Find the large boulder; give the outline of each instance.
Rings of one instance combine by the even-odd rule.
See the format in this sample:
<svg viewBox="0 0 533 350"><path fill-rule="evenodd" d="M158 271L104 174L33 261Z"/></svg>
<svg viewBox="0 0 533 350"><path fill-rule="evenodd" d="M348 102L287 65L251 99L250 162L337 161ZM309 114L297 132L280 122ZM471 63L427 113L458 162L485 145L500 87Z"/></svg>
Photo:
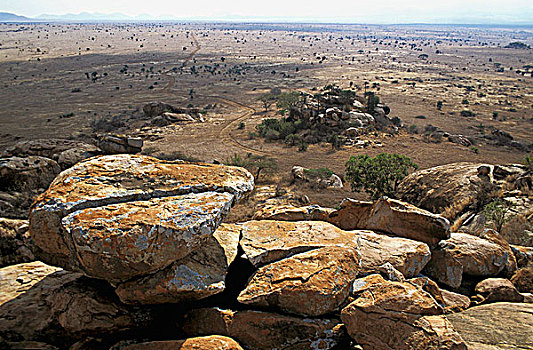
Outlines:
<svg viewBox="0 0 533 350"><path fill-rule="evenodd" d="M28 230L28 220L21 220L0 218L0 267L33 261L35 259L31 249L32 249L32 245Z"/></svg>
<svg viewBox="0 0 533 350"><path fill-rule="evenodd" d="M128 331L148 329L156 314L151 310L132 307L127 308L118 301L111 287L102 281L89 280L80 274L69 272L38 261L6 267L0 270L0 284L2 288L0 295L0 338L13 342L28 341L40 341L49 342L64 348L76 340L92 335L109 336Z"/></svg>
<svg viewBox="0 0 533 350"><path fill-rule="evenodd" d="M357 233L357 240L360 254L361 270L362 273L369 273L378 272L381 268L376 268L388 263L397 270L403 274L407 279L418 275L430 260L431 256L430 248L424 243L404 238L386 236L377 234L369 231L353 231Z"/></svg>
<svg viewBox="0 0 533 350"><path fill-rule="evenodd" d="M278 349L282 350L297 349L331 349L340 344L345 336L339 320L333 319L301 318L266 312L245 310L241 311L224 310L217 308L206 308L202 309L194 309L187 313L182 328L188 336L197 336L213 334L218 334L234 338L247 349L267 350Z"/></svg>
<svg viewBox="0 0 533 350"><path fill-rule="evenodd" d="M315 221L290 222L266 220L251 221L237 225L241 230L242 237L240 244L247 259L257 267L279 260L294 254L325 246L344 246L359 250L361 268L360 273L372 273L380 270L380 266L389 263L406 277L413 277L419 273L430 259L431 255L429 248L426 244L408 239L377 234L370 231L344 231L333 225L325 222Z"/></svg>
<svg viewBox="0 0 533 350"><path fill-rule="evenodd" d="M252 275L245 289L239 294L238 301L244 304L263 307L270 307L290 313L306 316L319 316L336 311L348 296L352 282L358 274L359 260L357 252L353 249L337 247L325 247L294 255L262 267Z"/></svg>
<svg viewBox="0 0 533 350"><path fill-rule="evenodd" d="M491 200L498 190L522 189L524 186L523 182L532 183L524 165L495 165L463 162L443 165L418 171L409 175L399 184L397 194L399 198L434 213L439 213L451 221L453 221L463 213L471 210L476 211Z"/></svg>
<svg viewBox="0 0 533 350"><path fill-rule="evenodd" d="M430 261L425 267L424 272L433 279L450 287L457 288L461 285L463 275L487 277L496 276L503 271L511 273L516 269L516 262L512 253L509 248L494 241L462 233L452 233L450 239L440 242L438 247L432 251L432 256Z"/></svg>
<svg viewBox="0 0 533 350"><path fill-rule="evenodd" d="M118 344L112 347L111 350L191 350L242 350L242 347L234 340L230 338L218 335L210 335L212 336L198 337L180 340L152 341L148 342L128 344L128 342L123 342L122 344Z"/></svg>
<svg viewBox="0 0 533 350"><path fill-rule="evenodd" d="M122 302L129 304L152 304L185 302L204 298L225 291L225 279L229 265L236 259L240 232L231 227L234 225L222 224L215 232L202 246L186 257L155 273L147 276L132 279L118 285L116 292Z"/></svg>
<svg viewBox="0 0 533 350"><path fill-rule="evenodd" d="M119 282L158 271L183 258L206 242L234 203L253 188L253 177L244 169L226 166L165 161L138 155L115 155L96 157L80 163L60 174L45 193L40 196L34 204L29 218L31 235L38 249L37 253L43 261L75 271L80 271L90 276L114 282Z"/></svg>
<svg viewBox="0 0 533 350"><path fill-rule="evenodd" d="M369 276L363 281L359 281L354 287L354 291L357 295L355 300L342 310L341 318L352 338L365 349L466 349L464 342L444 316L441 315L442 309L429 293L411 283L391 282Z"/></svg>
<svg viewBox="0 0 533 350"><path fill-rule="evenodd" d="M469 349L499 350L504 349L533 349L533 305L533 304L519 303L493 303L473 307L459 313L447 315L447 317L455 329L462 337L465 341Z"/></svg>
<svg viewBox="0 0 533 350"><path fill-rule="evenodd" d="M453 219L466 208L470 206L477 206L496 188L492 181L493 180L492 173L493 166L484 164L468 163L453 163L417 171L407 176L400 184L397 192L399 198L420 207L435 213L440 213L449 219Z"/></svg>
<svg viewBox="0 0 533 350"><path fill-rule="evenodd" d="M348 199L343 201L340 206L340 209L330 214L330 218L328 221L345 230L364 229L381 231L398 236L420 241L424 242L431 245L435 245L441 240L449 238L450 230L449 222L444 218L440 216L421 209L404 202L384 197L374 202L364 202Z"/></svg>

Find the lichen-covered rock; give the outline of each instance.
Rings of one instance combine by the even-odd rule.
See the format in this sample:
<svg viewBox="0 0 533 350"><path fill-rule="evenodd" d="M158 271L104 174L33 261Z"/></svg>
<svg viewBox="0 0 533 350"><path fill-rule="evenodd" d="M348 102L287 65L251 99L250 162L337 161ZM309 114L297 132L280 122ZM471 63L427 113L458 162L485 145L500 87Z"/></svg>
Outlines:
<svg viewBox="0 0 533 350"><path fill-rule="evenodd" d="M82 337L99 334L111 335L130 330L146 328L154 319L154 313L148 309L142 309L131 307L127 308L118 301L112 289L106 282L86 279L82 274L69 272L38 261L6 267L0 270L0 284L2 288L0 295L0 337L8 341L45 341L64 348Z"/></svg>
<svg viewBox="0 0 533 350"><path fill-rule="evenodd" d="M455 329L465 341L469 349L485 349L490 350L509 349L533 349L533 305L533 304L519 303L510 303L504 302L481 305L472 307L462 312L453 314L447 315L448 320L452 323Z"/></svg>
<svg viewBox="0 0 533 350"><path fill-rule="evenodd" d="M430 260L431 256L430 248L424 243L404 238L387 236L378 234L368 231L351 231L357 233L356 239L358 244L358 249L360 253L361 273L367 273L380 272L383 264L389 263L397 270L403 274L407 279L418 275Z"/></svg>
<svg viewBox="0 0 533 350"><path fill-rule="evenodd" d="M368 231L344 231L329 223L317 221L286 222L282 221L262 220L260 221L251 221L237 225L241 230L242 236L240 244L248 260L257 267L279 260L294 254L325 246L344 246L359 250L360 255L361 273L371 273L380 271L383 264L389 263L407 278L417 275L429 260L431 255L429 248L426 244L403 238L381 235Z"/></svg>
<svg viewBox="0 0 533 350"><path fill-rule="evenodd" d="M210 237L229 210L233 201L233 196L228 193L207 192L202 193L151 199L146 201L136 201L79 210L62 218L62 225L66 237L72 239L73 253L71 259L76 259L71 266L89 276L104 279L113 282L118 282L157 271L186 256L199 247Z"/></svg>
<svg viewBox="0 0 533 350"><path fill-rule="evenodd" d="M222 224L206 242L192 253L186 257L173 263L168 267L153 274L127 281L118 285L116 292L122 302L129 304L147 304L176 303L201 299L225 291L225 277L229 266L236 257L240 232L232 228L236 225Z"/></svg>
<svg viewBox="0 0 533 350"><path fill-rule="evenodd" d="M225 166L164 161L150 157L135 155L115 155L91 158L61 173L46 192L39 197L32 207L30 215L30 233L38 249L37 253L42 260L65 268L83 272L91 276L117 282L156 271L187 255L211 235L234 202L253 189L253 177L244 169Z"/></svg>
<svg viewBox="0 0 533 350"><path fill-rule="evenodd" d="M331 349L343 342L345 334L341 326L340 320L332 319L305 319L267 312L253 311L239 311L223 310L216 308L192 309L185 317L183 329L188 336L196 336L218 334L228 336L235 339L247 349L262 350L268 350L277 349L281 350L298 349L304 350Z"/></svg>
<svg viewBox="0 0 533 350"><path fill-rule="evenodd" d="M516 267L514 257L509 249L495 242L485 239L467 234L459 233L452 233L451 238L447 240L440 242L438 247L432 251L432 257L429 263L425 266L424 272L430 277L437 281L453 288L458 288L461 284L463 275L480 276L496 276L505 269L512 272L512 266Z"/></svg>
<svg viewBox="0 0 533 350"><path fill-rule="evenodd" d="M370 202L347 199L343 200L338 210L313 206L300 207L288 206L267 206L262 208L254 214L254 219L259 220L267 219L271 220L294 221L312 220L329 222L344 230L374 230L435 245L440 240L449 238L449 223L445 218L416 207L404 202L384 197L374 202Z"/></svg>
<svg viewBox="0 0 533 350"><path fill-rule="evenodd" d="M482 281L477 284L475 288L475 292L480 294L483 298L483 302L489 303L494 302L522 302L524 298L510 281L506 279L500 278L490 278Z"/></svg>
<svg viewBox="0 0 533 350"><path fill-rule="evenodd" d="M331 247L326 247L295 255L259 268L250 279L246 288L239 294L238 302L245 304L264 307L270 307L290 313L306 316L318 316L336 311L339 307L348 297L352 281L356 278L359 266L359 257L357 252L351 248Z"/></svg>
<svg viewBox="0 0 533 350"><path fill-rule="evenodd" d="M441 240L446 239L450 237L449 224L448 220L440 216L401 201L387 198L384 197L373 203L369 202L363 202L352 200L344 200L341 204L340 209L330 214L330 218L328 221L336 225L345 230L363 229L381 231L402 237L424 242L431 245L435 245Z"/></svg>
<svg viewBox="0 0 533 350"><path fill-rule="evenodd" d="M28 230L28 220L21 220L0 218L0 267L33 261L35 258L31 250L32 245Z"/></svg>
<svg viewBox="0 0 533 350"><path fill-rule="evenodd" d="M354 301L342 310L341 317L350 335L355 341L366 349L467 349L463 341L443 315L442 310L432 296L417 286L406 282L390 282L373 278L369 275L366 282L354 289L359 294Z"/></svg>
<svg viewBox="0 0 533 350"><path fill-rule="evenodd" d="M225 336L215 335L210 336L190 338L183 340L152 341L148 342L128 344L127 342L113 346L110 350L191 350L242 350L242 347L234 340Z"/></svg>
<svg viewBox="0 0 533 350"><path fill-rule="evenodd" d="M259 267L269 263L277 261L294 254L325 246L346 245L355 248L356 244L354 233L344 231L328 223L316 221L318 222L291 222L267 220L249 221L238 225L241 229L242 237L240 243L246 257L254 266Z"/></svg>

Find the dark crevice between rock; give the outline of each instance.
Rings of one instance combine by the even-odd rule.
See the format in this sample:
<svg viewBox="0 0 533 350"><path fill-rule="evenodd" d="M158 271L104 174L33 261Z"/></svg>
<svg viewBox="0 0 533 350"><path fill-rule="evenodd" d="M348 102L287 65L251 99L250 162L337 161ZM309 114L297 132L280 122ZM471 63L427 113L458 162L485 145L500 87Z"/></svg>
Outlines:
<svg viewBox="0 0 533 350"><path fill-rule="evenodd" d="M229 265L227 274L225 280L225 289L223 292L199 301L197 307L217 307L234 310L241 310L246 309L245 305L241 304L236 300L241 291L244 290L250 278L256 269L250 261L242 256L244 253L240 245L238 247L237 258Z"/></svg>

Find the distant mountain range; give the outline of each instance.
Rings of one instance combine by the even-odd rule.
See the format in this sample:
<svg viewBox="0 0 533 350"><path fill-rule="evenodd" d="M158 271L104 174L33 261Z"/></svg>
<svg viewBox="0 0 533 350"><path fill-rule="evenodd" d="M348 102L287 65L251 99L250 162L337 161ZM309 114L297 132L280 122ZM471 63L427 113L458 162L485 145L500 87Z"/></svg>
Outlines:
<svg viewBox="0 0 533 350"><path fill-rule="evenodd" d="M26 17L17 15L12 13L4 12L0 12L0 22L20 22L31 21L31 19Z"/></svg>
<svg viewBox="0 0 533 350"><path fill-rule="evenodd" d="M49 14L44 14L31 18L7 12L0 12L0 22L111 22L115 21L120 22L151 21L151 22L166 21L192 21L215 22L225 22L274 23L336 23L385 24L390 22L385 22L379 15L367 16L362 20L357 20L346 18L317 18L295 17L275 17L228 15L215 18L207 17L203 16L199 17L183 17L179 18L171 15L155 16L144 14L133 16L126 15L118 12L109 14L84 12L77 14L70 13L61 15ZM531 19L511 18L504 16L494 16L490 18L475 16L471 17L459 16L455 16L443 21L438 18L433 18L424 23L415 21L411 22L408 18L404 18L398 17L389 23L406 24L422 24L479 25L500 25L519 26L524 25L530 28L533 24Z"/></svg>
<svg viewBox="0 0 533 350"><path fill-rule="evenodd" d="M120 13L105 14L101 13L92 13L84 12L77 14L68 13L63 15L43 14L33 18L29 18L24 16L20 16L12 13L4 12L0 12L0 22L26 22L30 21L34 22L55 21L65 22L68 21L77 21L81 22L94 21L152 21L157 20L161 21L170 20L178 20L178 18L171 16L159 16L155 17L146 14L142 14L137 16L130 16Z"/></svg>

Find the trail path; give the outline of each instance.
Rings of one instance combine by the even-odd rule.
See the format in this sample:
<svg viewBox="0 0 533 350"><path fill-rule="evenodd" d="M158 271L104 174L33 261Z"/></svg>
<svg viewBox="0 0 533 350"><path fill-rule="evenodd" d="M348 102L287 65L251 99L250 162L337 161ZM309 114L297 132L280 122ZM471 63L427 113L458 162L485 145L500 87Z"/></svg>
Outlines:
<svg viewBox="0 0 533 350"><path fill-rule="evenodd" d="M232 145L244 151L260 155L270 155L270 153L260 150L252 148L243 144L231 135L231 131L237 128L239 123L247 119L257 112L253 107L234 101L224 97L216 95L197 95L201 97L215 99L225 104L235 108L239 114L236 118L229 120L220 130L217 135L219 140L228 145ZM190 33L195 46L194 50L186 57L180 68L184 67L191 61L201 48L193 32ZM172 92L171 90L175 85L175 77L169 74L173 70L168 70L162 73L162 75L168 78L168 84L163 88L163 92Z"/></svg>

